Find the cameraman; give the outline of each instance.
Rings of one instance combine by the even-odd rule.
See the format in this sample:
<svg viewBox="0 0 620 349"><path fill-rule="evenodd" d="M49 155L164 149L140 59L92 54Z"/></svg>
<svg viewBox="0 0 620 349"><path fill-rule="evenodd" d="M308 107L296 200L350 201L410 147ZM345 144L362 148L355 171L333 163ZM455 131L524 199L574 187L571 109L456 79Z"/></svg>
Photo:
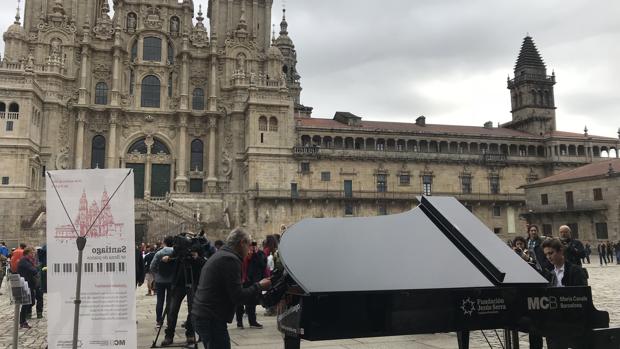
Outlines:
<svg viewBox="0 0 620 349"><path fill-rule="evenodd" d="M560 240L564 246L564 251L565 259L570 263L574 265L582 266L581 258L585 258L586 253L583 244L578 240L572 239L571 234L571 229L566 225L562 225L559 229L559 236Z"/></svg>
<svg viewBox="0 0 620 349"><path fill-rule="evenodd" d="M534 258L530 255L530 252L526 247L527 244L526 239L520 236L518 236L514 238L513 243L513 251L518 255L531 266L535 269L536 269L536 262Z"/></svg>
<svg viewBox="0 0 620 349"><path fill-rule="evenodd" d="M173 248L173 252L171 256L163 257L163 261L169 263L174 263L176 267L176 271L171 285L166 324L165 337L161 344L163 346L167 346L172 345L179 312L184 299L187 295L189 301L197 286L201 270L206 260L203 256L203 247L197 239L186 236L176 236ZM185 325L185 334L187 344L195 344L194 329L189 312Z"/></svg>
<svg viewBox="0 0 620 349"><path fill-rule="evenodd" d="M242 275L242 258L247 255L250 248L250 237L248 233L237 227L228 236L225 246L209 259L202 269L197 291L195 295L191 314L194 321L194 326L206 348L215 349L225 349L230 348L230 339L227 328L227 324L232 322L237 305L245 303L252 299L258 298L262 290L268 290L272 282L268 279L263 279L256 283L244 288L241 283Z"/></svg>

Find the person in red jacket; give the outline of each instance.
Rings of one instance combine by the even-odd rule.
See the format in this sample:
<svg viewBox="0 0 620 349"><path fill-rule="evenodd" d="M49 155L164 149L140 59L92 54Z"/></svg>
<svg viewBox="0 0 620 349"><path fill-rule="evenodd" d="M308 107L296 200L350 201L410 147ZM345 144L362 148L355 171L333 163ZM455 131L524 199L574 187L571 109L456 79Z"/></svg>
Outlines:
<svg viewBox="0 0 620 349"><path fill-rule="evenodd" d="M28 246L24 243L20 243L19 248L16 249L12 252L10 262L10 269L12 273L17 273L18 271L18 266L19 260L23 257L24 251L24 249Z"/></svg>

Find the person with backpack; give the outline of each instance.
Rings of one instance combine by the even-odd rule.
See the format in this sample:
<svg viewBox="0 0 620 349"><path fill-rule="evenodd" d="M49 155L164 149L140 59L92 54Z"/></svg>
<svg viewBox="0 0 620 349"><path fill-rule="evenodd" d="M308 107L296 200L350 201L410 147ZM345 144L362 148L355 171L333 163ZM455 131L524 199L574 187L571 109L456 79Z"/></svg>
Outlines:
<svg viewBox="0 0 620 349"><path fill-rule="evenodd" d="M163 261L163 256L171 256L173 252L174 237L168 235L164 240L164 247L157 252L154 256L150 266L150 270L153 274L155 282L155 287L157 296L156 303L156 325L160 328L163 324L163 319L164 303L167 310L168 306L168 302L171 286L175 272L176 263Z"/></svg>

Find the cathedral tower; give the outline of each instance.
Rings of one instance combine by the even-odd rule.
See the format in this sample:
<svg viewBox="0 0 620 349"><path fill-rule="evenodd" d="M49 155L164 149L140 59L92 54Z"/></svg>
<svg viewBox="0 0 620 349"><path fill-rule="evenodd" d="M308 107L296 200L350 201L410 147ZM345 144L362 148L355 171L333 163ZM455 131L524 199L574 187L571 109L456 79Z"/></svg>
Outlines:
<svg viewBox="0 0 620 349"><path fill-rule="evenodd" d="M208 17L210 19L211 33L219 39L218 46L221 47L225 45L225 39L233 35L235 31L239 29L241 18L244 23L243 25L249 33L249 37L255 40L260 50L266 52L270 45L271 23L271 12L273 0L255 0L251 1L247 0L209 0Z"/></svg>
<svg viewBox="0 0 620 349"><path fill-rule="evenodd" d="M512 121L504 126L540 135L556 130L554 94L553 89L555 82L555 73L548 77L546 66L530 36L525 36L514 70L514 79L508 79L508 88L511 94L511 105Z"/></svg>
<svg viewBox="0 0 620 349"><path fill-rule="evenodd" d="M300 100L301 86L299 81L301 77L299 75L296 68L297 60L297 54L292 40L288 35L288 24L286 20L286 11L284 8L282 20L280 26L281 29L278 37L275 42L276 45L280 50L283 56L283 64L282 69L287 86L293 99L294 99L295 105L300 105Z"/></svg>

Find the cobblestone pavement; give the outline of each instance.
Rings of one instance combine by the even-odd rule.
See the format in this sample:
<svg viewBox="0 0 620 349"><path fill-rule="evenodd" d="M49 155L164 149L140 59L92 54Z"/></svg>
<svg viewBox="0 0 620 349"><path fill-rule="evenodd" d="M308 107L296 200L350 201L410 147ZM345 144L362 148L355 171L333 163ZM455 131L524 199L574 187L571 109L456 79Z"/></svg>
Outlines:
<svg viewBox="0 0 620 349"><path fill-rule="evenodd" d="M302 342L302 348L339 349L440 349L457 348L456 336L452 334L431 334L425 335L353 339L317 342ZM620 298L615 287L620 283L620 265L610 265L606 267L601 267L597 264L586 265L590 276L589 281L593 291L595 307L599 310L609 311L612 326L620 326ZM264 329L237 329L235 325L229 328L233 348L246 349L283 349L282 339L276 328L275 317L262 317L262 308L258 307L257 312L259 316L258 321L264 325ZM156 334L154 309L155 297L145 297L145 288L140 288L137 293L138 348L150 348ZM12 348L12 328L14 307L9 302L6 289L4 285L0 297L0 349ZM20 330L19 348L38 349L45 348L46 334L46 311L42 320L35 319L31 320L32 329L26 330ZM472 334L472 348L490 348L479 330ZM501 348L494 331L484 331L493 348ZM183 341L183 329L178 328L175 341ZM187 314L184 309L179 316L179 327ZM521 334L522 347L526 348L527 335ZM163 329L158 343L163 339Z"/></svg>

